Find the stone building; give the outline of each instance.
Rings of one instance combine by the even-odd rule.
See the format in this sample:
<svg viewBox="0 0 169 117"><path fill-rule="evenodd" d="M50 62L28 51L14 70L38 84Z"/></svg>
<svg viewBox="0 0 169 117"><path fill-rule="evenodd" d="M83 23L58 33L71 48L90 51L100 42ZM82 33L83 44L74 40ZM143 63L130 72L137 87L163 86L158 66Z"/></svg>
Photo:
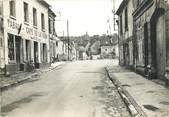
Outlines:
<svg viewBox="0 0 169 117"><path fill-rule="evenodd" d="M49 45L49 37L48 18L48 14L49 4L47 3L43 0L3 0L0 5L3 12L1 14L3 19L1 20L3 21L1 27L2 31L0 32L3 33L1 37L0 58L0 66L7 74L11 74L17 71L22 70L26 70L28 62L32 62L35 66L37 68L42 67L49 66L50 62Z"/></svg>
<svg viewBox="0 0 169 117"><path fill-rule="evenodd" d="M104 38L100 39L100 55L102 59L106 58L104 59L109 58L110 59L115 57L116 56L115 53L116 55L116 50L114 49L116 49L113 42L112 43L112 38L110 37L105 36Z"/></svg>
<svg viewBox="0 0 169 117"><path fill-rule="evenodd" d="M119 19L118 23L119 29L118 27L119 39L119 61L120 65L124 65L124 66L133 68L133 61L134 63L133 58L133 20L132 13L134 9L133 6L133 1L131 0L123 0L116 13L118 15Z"/></svg>
<svg viewBox="0 0 169 117"><path fill-rule="evenodd" d="M159 78L163 80L166 80L168 65L168 40L169 38L168 33L169 24L168 26L169 20L168 5L168 1L162 0L143 0L141 1L135 1L134 4L134 9L135 9L133 13L134 23L134 27L135 47L135 52L136 70L137 72L149 77L150 78Z"/></svg>
<svg viewBox="0 0 169 117"><path fill-rule="evenodd" d="M168 82L169 76L169 9L169 0L123 0L123 1L118 10L117 13L119 16L119 40L123 39L121 36L121 29L125 31L125 27L121 27L121 22L126 22L122 17L122 21L120 14L119 9L123 9L131 3L130 9L132 9L129 16L132 16L132 18L127 20L129 25L132 30L131 33L133 36L132 42L133 44L133 61L132 65L133 65L136 72L141 74L151 79L158 78ZM125 52L120 51L120 57L122 57L123 61L126 61L123 56Z"/></svg>
<svg viewBox="0 0 169 117"><path fill-rule="evenodd" d="M49 36L50 42L49 40L50 46L50 62L53 62L57 60L57 56L58 57L56 52L57 52L58 43L59 39L58 40L57 35L55 29L55 20L56 16L54 12L50 9L49 10L49 21L48 19L49 23Z"/></svg>

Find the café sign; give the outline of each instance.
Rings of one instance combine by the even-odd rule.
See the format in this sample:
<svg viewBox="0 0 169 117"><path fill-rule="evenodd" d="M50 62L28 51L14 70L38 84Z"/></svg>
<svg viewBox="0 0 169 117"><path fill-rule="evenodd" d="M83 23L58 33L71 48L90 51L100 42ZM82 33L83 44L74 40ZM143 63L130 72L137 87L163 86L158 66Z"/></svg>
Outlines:
<svg viewBox="0 0 169 117"><path fill-rule="evenodd" d="M31 36L37 37L40 38L47 39L47 34L44 32L36 30L38 29L32 28L28 26L21 28L21 24L20 24L13 20L9 19L7 20L8 24L8 27L15 30L19 31L20 28L20 32L26 31L25 32L25 33Z"/></svg>

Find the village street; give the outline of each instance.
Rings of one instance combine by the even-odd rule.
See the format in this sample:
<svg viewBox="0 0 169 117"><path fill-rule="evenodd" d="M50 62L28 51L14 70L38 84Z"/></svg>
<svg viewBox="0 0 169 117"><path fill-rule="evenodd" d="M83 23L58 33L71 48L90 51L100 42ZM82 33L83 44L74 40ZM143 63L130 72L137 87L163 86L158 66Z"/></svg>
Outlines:
<svg viewBox="0 0 169 117"><path fill-rule="evenodd" d="M8 89L10 90L3 91L2 96L2 116L9 117L113 117L131 117L125 105L117 91L117 90L107 76L105 69L106 65L115 65L119 64L117 60L94 60L92 61L88 60L86 61L81 61L69 62L53 70L33 79L30 81L21 85Z"/></svg>

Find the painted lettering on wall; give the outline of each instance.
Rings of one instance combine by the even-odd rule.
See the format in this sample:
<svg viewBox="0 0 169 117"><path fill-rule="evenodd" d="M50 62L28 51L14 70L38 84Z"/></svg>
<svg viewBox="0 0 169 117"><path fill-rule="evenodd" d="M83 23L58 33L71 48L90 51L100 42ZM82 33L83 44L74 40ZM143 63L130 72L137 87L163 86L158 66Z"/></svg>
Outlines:
<svg viewBox="0 0 169 117"><path fill-rule="evenodd" d="M47 39L47 34L45 32L39 31L37 29L29 27L30 26L25 26L27 27L23 27L21 30L22 33L23 31L27 34L31 36L39 37L40 38ZM12 29L19 30L20 24L13 20L9 19L7 19L8 25L8 27Z"/></svg>
<svg viewBox="0 0 169 117"><path fill-rule="evenodd" d="M47 34L45 32L41 32L36 29L30 28L31 27L26 27L26 33L33 36L41 38L47 39Z"/></svg>
<svg viewBox="0 0 169 117"><path fill-rule="evenodd" d="M20 25L20 24L15 22L15 21L9 19L7 20L8 24L8 28L9 26L10 28L18 30Z"/></svg>

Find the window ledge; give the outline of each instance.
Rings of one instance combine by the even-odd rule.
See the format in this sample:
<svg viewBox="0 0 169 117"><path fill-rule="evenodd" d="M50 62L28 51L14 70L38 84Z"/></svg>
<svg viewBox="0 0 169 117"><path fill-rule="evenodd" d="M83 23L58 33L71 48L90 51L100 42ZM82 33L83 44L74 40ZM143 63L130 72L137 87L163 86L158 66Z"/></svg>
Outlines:
<svg viewBox="0 0 169 117"><path fill-rule="evenodd" d="M34 25L33 27L36 29L38 29L38 27Z"/></svg>
<svg viewBox="0 0 169 117"><path fill-rule="evenodd" d="M24 24L29 26L29 22L24 22Z"/></svg>
<svg viewBox="0 0 169 117"><path fill-rule="evenodd" d="M45 32L47 30L43 29L42 28L42 32Z"/></svg>
<svg viewBox="0 0 169 117"><path fill-rule="evenodd" d="M10 16L11 19L16 20L16 17L14 16Z"/></svg>
<svg viewBox="0 0 169 117"><path fill-rule="evenodd" d="M16 64L16 61L14 60L9 60L9 62L7 63L12 64Z"/></svg>

